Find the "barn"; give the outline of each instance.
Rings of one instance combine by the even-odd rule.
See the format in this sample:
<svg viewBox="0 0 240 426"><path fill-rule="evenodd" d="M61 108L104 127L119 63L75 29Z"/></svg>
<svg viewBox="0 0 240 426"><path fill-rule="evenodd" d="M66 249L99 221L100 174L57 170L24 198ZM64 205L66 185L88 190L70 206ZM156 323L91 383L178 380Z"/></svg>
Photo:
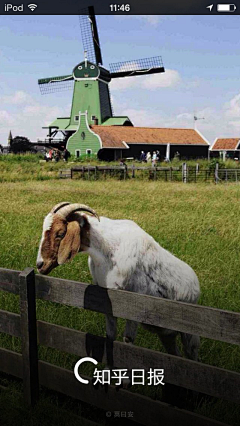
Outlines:
<svg viewBox="0 0 240 426"><path fill-rule="evenodd" d="M224 160L227 158L236 159L240 160L240 138L217 138L210 149L210 157L217 158L221 158Z"/></svg>
<svg viewBox="0 0 240 426"><path fill-rule="evenodd" d="M159 150L162 161L166 158L171 159L178 153L181 159L200 158L208 158L209 149L210 143L196 130L192 129L160 128L140 127L117 125L88 125L87 113L79 113L79 123L78 128L72 137L68 138L67 147L72 156L80 157L87 154L97 154L99 159L108 161L117 160L121 158L130 158L139 159L141 151L151 152Z"/></svg>

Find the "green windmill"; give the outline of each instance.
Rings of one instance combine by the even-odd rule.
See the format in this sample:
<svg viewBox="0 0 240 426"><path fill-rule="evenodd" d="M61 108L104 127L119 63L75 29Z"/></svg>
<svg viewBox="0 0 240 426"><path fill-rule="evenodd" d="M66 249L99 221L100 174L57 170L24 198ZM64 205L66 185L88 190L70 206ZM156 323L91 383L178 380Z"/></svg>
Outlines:
<svg viewBox="0 0 240 426"><path fill-rule="evenodd" d="M97 153L101 146L101 142L98 136L91 131L91 125L101 125L105 126L120 125L133 125L128 117L124 117L114 116L111 101L109 89L109 83L112 79L117 78L132 77L142 75L165 72L162 61L161 56L115 63L109 64L110 71L102 66L103 62L97 28L96 20L93 6L83 10L82 14L79 18L85 56L84 60L74 67L72 73L64 76L51 77L37 80L42 94L50 93L71 88L74 82L72 102L70 117L62 117L58 118L47 127L48 131L48 141L54 143L58 141L57 134L61 133L61 145L65 144L72 154L78 156L83 153Z"/></svg>

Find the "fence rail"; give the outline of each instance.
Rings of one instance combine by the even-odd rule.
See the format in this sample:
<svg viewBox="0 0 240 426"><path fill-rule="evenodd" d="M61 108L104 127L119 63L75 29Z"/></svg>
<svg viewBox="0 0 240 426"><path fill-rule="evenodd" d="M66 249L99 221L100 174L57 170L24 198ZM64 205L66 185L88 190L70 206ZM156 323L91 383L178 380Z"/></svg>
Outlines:
<svg viewBox="0 0 240 426"><path fill-rule="evenodd" d="M217 164L215 169L201 169L198 164L194 167L189 166L185 163L180 167L151 167L130 165L116 166L75 166L68 169L63 169L59 171L59 178L72 178L76 177L88 180L92 180L112 178L117 178L123 180L136 178L139 179L146 178L150 180L156 181L181 182L185 183L212 182L216 183L225 182L236 182L240 181L240 168L232 169L219 169Z"/></svg>
<svg viewBox="0 0 240 426"><path fill-rule="evenodd" d="M76 381L73 372L50 364L43 361L38 361L39 367L39 383L49 389L62 393L75 399L78 399L84 402L90 403L101 409L108 411L121 411L124 406L124 411L129 411L134 412L134 416L133 421L139 424L147 426L159 426L159 419L161 419L162 424L171 426L176 423L179 426L217 426L227 426L221 422L215 421L188 411L176 408L162 402L153 400L147 397L121 389L117 393L114 386L108 385L107 395L105 388L100 387L96 390L92 385L86 386ZM5 373L13 375L19 378L24 379L23 373L22 358L20 354L4 349L0 349L0 360L1 370ZM88 379L90 378L82 375L83 378Z"/></svg>
<svg viewBox="0 0 240 426"><path fill-rule="evenodd" d="M33 270L29 268L23 272L4 269L0 268L0 289L20 296L20 315L0 310L0 332L22 338L22 355L0 348L0 370L8 374L23 378L25 400L32 406L38 398L39 384L89 403L94 403L97 407L111 411L125 407L123 411L136 411L136 416L133 420L138 423L151 426L158 425L160 415L164 425L177 421L178 425L221 425L222 423L211 420L193 413L172 407L160 401L154 401L141 395L124 390L117 392L113 386L109 386L107 396L102 389L84 385L76 381L72 372L38 360L37 355L37 343L49 347L66 352L82 357L91 356L98 361L120 368L139 368L147 370L160 367L164 369L166 383L179 386L208 395L238 403L240 402L240 374L183 358L119 342L109 342L108 339L42 321L36 320L35 302L37 297L43 300L96 311L144 323L199 335L235 344L240 344L240 314L202 306L198 306L124 291L108 290L95 286L73 281L35 275Z"/></svg>

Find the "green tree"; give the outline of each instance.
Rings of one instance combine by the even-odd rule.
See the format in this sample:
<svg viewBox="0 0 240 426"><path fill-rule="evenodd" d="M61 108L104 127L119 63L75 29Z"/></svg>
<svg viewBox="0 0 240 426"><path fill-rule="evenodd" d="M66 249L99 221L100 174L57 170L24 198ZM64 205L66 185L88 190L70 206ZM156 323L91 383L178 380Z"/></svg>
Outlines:
<svg viewBox="0 0 240 426"><path fill-rule="evenodd" d="M35 148L32 145L28 138L20 136L17 136L13 138L10 143L10 152L13 153L17 153L36 152Z"/></svg>

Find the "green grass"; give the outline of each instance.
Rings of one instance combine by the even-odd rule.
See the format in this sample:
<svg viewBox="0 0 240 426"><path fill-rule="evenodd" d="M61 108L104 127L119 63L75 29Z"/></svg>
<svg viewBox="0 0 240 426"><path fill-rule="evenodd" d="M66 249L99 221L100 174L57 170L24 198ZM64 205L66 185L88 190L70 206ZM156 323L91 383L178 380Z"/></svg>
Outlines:
<svg viewBox="0 0 240 426"><path fill-rule="evenodd" d="M61 169L66 169L78 165L115 165L119 165L119 162L100 162L94 155L91 159L86 157L79 159L71 158L67 164L65 161L42 163L43 157L41 154L23 154L19 155L15 154L10 154L8 155L0 155L0 183L5 182L44 181L58 178L60 168ZM190 160L186 162L189 167L195 167L198 162L200 169L214 169L215 167L216 160L212 159L210 162L206 160ZM232 160L227 160L224 164L221 160L219 163L219 168L236 168L240 167L239 162L235 162ZM158 163L162 167L181 167L183 162L175 159L168 163ZM136 178L140 180L149 180L149 172L136 172ZM173 179L178 181L181 180L181 173L173 172ZM140 163L134 160L133 164L137 165L151 167L151 163ZM159 179L165 180L165 175L163 172ZM74 177L79 179L80 175L76 173ZM91 174L91 179L94 179L94 171ZM132 165L132 161L126 164ZM204 180L205 175L201 178ZM108 175L106 179L110 179Z"/></svg>
<svg viewBox="0 0 240 426"><path fill-rule="evenodd" d="M1 225L0 242L0 267L21 270L30 266L34 267L41 233L43 218L55 204L61 201L81 202L90 205L101 215L113 218L124 218L134 220L158 241L161 245L192 266L199 278L201 286L200 304L238 312L240 311L240 273L239 264L240 242L239 206L240 198L240 184L213 185L152 182L128 181L89 182L80 180L62 181L52 179L43 183L32 180L20 182L5 182L0 184L0 221ZM105 326L104 315L41 301L37 301L37 315L39 319L99 335L105 335ZM237 346L201 338L200 361L216 366L240 372L240 350ZM50 274L54 276L91 283L91 277L88 270L86 255L79 255L69 264L60 266ZM199 407L197 411L237 426L240 422L240 414L235 405L220 402ZM77 357L47 348L40 347L40 358L66 368L72 369ZM162 350L161 344L156 336L140 328L135 344L155 350ZM19 312L19 302L16 296L0 292L0 309ZM1 334L0 345L13 350L20 351L20 340ZM118 339L122 340L124 321L119 319Z"/></svg>

